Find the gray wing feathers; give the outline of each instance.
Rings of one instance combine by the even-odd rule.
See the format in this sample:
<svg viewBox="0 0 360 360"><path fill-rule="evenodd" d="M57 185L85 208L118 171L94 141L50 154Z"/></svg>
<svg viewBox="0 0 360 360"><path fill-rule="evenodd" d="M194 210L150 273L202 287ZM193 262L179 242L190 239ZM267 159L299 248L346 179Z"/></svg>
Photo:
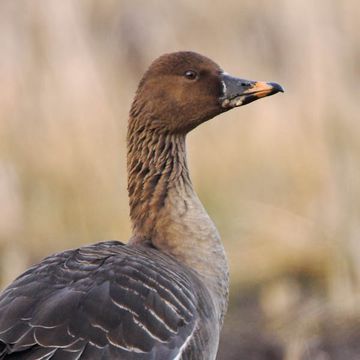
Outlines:
<svg viewBox="0 0 360 360"><path fill-rule="evenodd" d="M9 360L20 360L61 359L65 360L108 359L148 360L153 359L179 359L179 355L190 340L195 331L197 319L196 300L188 289L192 286L190 274L177 271L177 266L174 261L150 249L146 252L138 248L132 248L117 242L107 242L51 256L31 268L0 294L0 359Z"/></svg>

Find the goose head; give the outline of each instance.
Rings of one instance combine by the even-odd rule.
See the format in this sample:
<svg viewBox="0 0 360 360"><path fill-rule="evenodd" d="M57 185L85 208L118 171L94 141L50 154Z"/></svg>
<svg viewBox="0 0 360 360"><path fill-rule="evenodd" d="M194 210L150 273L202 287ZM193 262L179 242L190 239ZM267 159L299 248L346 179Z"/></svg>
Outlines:
<svg viewBox="0 0 360 360"><path fill-rule="evenodd" d="M138 126L144 126L153 130L159 130L169 133L186 133L202 123L226 111L249 103L264 97L284 91L278 83L247 80L231 76L222 70L220 66L210 59L197 53L188 51L182 51L163 55L152 63L140 82L131 111L131 118L141 117Z"/></svg>

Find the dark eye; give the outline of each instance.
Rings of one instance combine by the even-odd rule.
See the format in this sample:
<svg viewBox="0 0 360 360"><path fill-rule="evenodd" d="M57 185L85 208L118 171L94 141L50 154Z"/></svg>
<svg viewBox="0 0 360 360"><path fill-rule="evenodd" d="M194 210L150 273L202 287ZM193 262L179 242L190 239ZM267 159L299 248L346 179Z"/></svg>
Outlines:
<svg viewBox="0 0 360 360"><path fill-rule="evenodd" d="M198 78L198 75L196 71L191 70L187 70L184 74L185 78L187 78L189 80L194 80Z"/></svg>

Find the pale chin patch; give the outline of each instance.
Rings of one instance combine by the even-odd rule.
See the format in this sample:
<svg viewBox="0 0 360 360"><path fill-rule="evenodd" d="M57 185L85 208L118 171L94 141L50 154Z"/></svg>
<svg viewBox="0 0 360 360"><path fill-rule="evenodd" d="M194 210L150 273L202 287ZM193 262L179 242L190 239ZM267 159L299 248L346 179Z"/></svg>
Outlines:
<svg viewBox="0 0 360 360"><path fill-rule="evenodd" d="M221 104L223 108L230 108L242 106L245 98L244 96L240 96L233 99L227 99L223 100L222 104Z"/></svg>

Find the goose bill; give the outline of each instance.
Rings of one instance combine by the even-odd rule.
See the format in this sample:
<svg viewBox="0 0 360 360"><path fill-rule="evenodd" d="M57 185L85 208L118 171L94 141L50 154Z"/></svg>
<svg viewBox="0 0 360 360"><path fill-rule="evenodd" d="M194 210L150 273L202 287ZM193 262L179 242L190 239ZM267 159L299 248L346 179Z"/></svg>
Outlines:
<svg viewBox="0 0 360 360"><path fill-rule="evenodd" d="M241 79L233 77L227 74L222 74L222 80L223 93L221 99L220 97L221 104L224 109L228 109L248 104L254 101L267 96L273 95L279 92L284 92L283 88L279 84L272 82L254 81Z"/></svg>

